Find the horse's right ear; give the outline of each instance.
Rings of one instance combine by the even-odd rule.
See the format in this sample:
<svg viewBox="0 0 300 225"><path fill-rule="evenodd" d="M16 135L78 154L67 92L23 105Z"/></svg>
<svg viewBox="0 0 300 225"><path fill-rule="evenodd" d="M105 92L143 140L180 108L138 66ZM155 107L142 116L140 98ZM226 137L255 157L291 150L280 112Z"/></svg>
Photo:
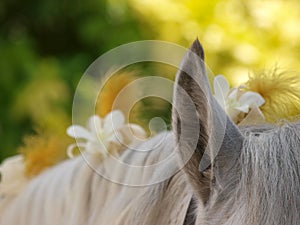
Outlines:
<svg viewBox="0 0 300 225"><path fill-rule="evenodd" d="M229 119L224 111L214 98L211 90L205 67L204 58L204 51L198 39L193 44L183 60L181 67L177 75L174 93L173 116L173 128L177 143L177 147L181 161L184 165L184 170L188 176L190 182L194 188L198 197L205 203L208 199L211 186L211 182L214 177L218 177L218 182L222 184L222 180L226 180L226 173L235 165L242 146L243 137L235 124Z"/></svg>

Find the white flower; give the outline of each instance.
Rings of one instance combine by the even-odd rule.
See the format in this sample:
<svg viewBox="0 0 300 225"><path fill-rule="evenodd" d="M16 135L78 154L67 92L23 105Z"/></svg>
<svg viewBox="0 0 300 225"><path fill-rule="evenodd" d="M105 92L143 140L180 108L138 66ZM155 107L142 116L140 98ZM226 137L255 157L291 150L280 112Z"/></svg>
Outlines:
<svg viewBox="0 0 300 225"><path fill-rule="evenodd" d="M14 195L20 192L21 189L26 185L28 180L25 175L25 170L24 159L22 155L17 155L6 159L0 166L1 179L0 184L0 196Z"/></svg>
<svg viewBox="0 0 300 225"><path fill-rule="evenodd" d="M122 149L122 146L131 147L139 143L146 137L146 133L143 128L138 125L134 124L125 124L125 119L123 114L120 110L116 110L111 112L103 119L96 115L93 115L89 120L87 125L87 129L81 126L77 125L70 126L67 130L67 134L72 137L77 139L77 145L75 144L70 145L67 150L69 157L73 157L73 151L75 147L82 147L86 151L92 154L100 154L105 157L107 156L112 149L117 147Z"/></svg>
<svg viewBox="0 0 300 225"><path fill-rule="evenodd" d="M215 77L214 81L214 85L215 97L218 102L223 108L231 119L235 122L237 122L239 114L242 113L248 113L251 108L255 106L258 107L262 106L265 102L264 98L259 94L255 92L250 91L246 92L241 91L241 88L232 88L230 91L230 87L228 82L224 76L220 75L219 75Z"/></svg>

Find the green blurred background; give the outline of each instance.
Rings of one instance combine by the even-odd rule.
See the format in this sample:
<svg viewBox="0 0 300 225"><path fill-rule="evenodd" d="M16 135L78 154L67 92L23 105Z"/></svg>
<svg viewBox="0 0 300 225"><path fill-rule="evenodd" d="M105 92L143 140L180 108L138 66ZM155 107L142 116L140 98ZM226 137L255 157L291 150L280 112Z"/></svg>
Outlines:
<svg viewBox="0 0 300 225"><path fill-rule="evenodd" d="M24 136L34 133L36 128L62 134L71 121L72 98L78 82L87 67L99 56L109 50L122 44L138 40L153 39L169 41L188 47L198 35L205 48L209 67L217 74L221 73L227 76L233 85L237 85L246 81L249 72L269 68L277 64L284 69L295 71L300 71L300 1L260 0L212 0L208 1L182 0L93 0L80 1L60 0L27 0L23 1L9 0L1 0L0 5L1 34L0 39L0 101L1 105L0 116L0 162L6 157L15 154Z"/></svg>

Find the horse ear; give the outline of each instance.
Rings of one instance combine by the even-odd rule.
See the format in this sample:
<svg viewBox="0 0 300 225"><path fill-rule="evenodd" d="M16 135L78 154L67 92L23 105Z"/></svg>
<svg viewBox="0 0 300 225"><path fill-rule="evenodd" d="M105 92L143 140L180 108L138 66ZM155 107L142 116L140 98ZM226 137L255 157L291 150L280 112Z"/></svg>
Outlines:
<svg viewBox="0 0 300 225"><path fill-rule="evenodd" d="M205 203L209 197L212 179L216 176L221 183L227 179L228 173L234 166L239 156L243 141L243 137L238 128L231 120L214 98L211 90L205 67L204 58L204 51L200 43L197 38L183 60L182 64L177 75L174 93L173 116L173 128L177 143L177 147L184 170L198 197Z"/></svg>

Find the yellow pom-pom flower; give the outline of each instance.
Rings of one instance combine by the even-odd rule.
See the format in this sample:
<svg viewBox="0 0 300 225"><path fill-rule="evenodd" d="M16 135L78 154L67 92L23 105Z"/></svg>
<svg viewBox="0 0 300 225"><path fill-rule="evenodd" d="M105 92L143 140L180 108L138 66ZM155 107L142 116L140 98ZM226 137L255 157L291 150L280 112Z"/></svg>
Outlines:
<svg viewBox="0 0 300 225"><path fill-rule="evenodd" d="M40 133L34 136L30 136L25 138L24 142L24 146L20 147L19 152L24 155L25 171L26 177L31 177L35 176L39 174L47 168L57 164L59 162L66 158L65 150L70 142L71 138L70 140L66 135L64 139L62 135L43 133Z"/></svg>
<svg viewBox="0 0 300 225"><path fill-rule="evenodd" d="M246 84L249 90L259 93L265 100L266 102L261 108L262 111L266 118L267 122L276 122L285 119L296 120L300 112L300 75L293 73L281 72L276 68L275 68L269 72L263 72L249 76L249 80Z"/></svg>

